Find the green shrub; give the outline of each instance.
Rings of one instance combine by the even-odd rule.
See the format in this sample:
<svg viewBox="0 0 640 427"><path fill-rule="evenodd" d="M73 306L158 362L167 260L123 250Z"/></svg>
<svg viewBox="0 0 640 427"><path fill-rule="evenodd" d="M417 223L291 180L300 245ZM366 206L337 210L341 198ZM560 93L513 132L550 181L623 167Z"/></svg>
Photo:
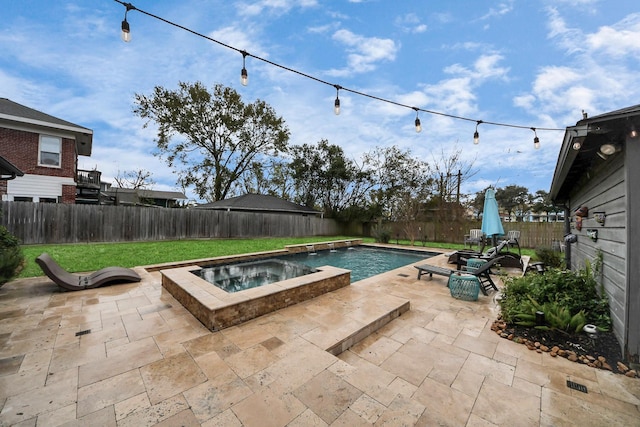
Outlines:
<svg viewBox="0 0 640 427"><path fill-rule="evenodd" d="M537 259L545 264L549 268L564 268L564 261L561 253L545 247L539 247L541 248L536 248L535 253Z"/></svg>
<svg viewBox="0 0 640 427"><path fill-rule="evenodd" d="M571 333L579 333L586 324L586 316L584 310L572 315L568 308L556 302L547 302L541 305L529 296L529 302L524 302L519 309L522 310L514 315L514 323L518 325L533 327L541 329L553 329ZM544 312L545 325L537 325L536 312Z"/></svg>
<svg viewBox="0 0 640 427"><path fill-rule="evenodd" d="M585 322L594 324L602 330L608 330L611 325L608 300L605 293L601 289L601 296L597 291L597 283L594 278L589 263L585 268L576 272L554 269L549 269L543 274L528 274L523 277L511 277L506 279L500 304L503 319L509 323L513 323L530 320L529 316L541 307L550 312L552 316L545 315L548 322L553 322L555 316L562 320L555 324L548 324L554 328L568 330L561 326L568 316L570 320L581 312ZM576 317L575 321L581 320Z"/></svg>
<svg viewBox="0 0 640 427"><path fill-rule="evenodd" d="M376 242L381 243L388 243L391 237L391 233L390 229L382 225L374 225L371 232Z"/></svg>
<svg viewBox="0 0 640 427"><path fill-rule="evenodd" d="M18 274L24 265L24 257L20 248L18 239L10 233L8 231L5 227L0 226L0 287Z"/></svg>

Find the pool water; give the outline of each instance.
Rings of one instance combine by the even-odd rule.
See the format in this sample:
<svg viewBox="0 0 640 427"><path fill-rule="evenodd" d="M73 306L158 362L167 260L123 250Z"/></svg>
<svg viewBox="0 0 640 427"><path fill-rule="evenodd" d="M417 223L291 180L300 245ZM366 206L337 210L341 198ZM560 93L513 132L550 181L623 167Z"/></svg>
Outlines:
<svg viewBox="0 0 640 427"><path fill-rule="evenodd" d="M277 259L267 259L265 260L253 261L214 267L205 267L199 270L193 271L194 274L224 290L224 291L232 293L297 277L317 271L313 268L290 261Z"/></svg>
<svg viewBox="0 0 640 427"><path fill-rule="evenodd" d="M357 246L349 249L340 249L333 251L325 250L312 253L306 252L279 257L279 259L293 262L315 268L327 265L351 270L351 283L391 270L429 258L439 254L433 252L401 250Z"/></svg>

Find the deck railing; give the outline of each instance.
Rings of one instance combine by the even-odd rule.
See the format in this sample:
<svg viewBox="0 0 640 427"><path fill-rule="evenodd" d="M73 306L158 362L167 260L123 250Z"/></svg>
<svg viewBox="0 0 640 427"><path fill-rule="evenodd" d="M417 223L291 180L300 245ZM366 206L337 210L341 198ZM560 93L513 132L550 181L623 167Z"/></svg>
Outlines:
<svg viewBox="0 0 640 427"><path fill-rule="evenodd" d="M91 170L93 171L85 170L77 170L76 177L76 182L79 186L100 188L101 175L101 171Z"/></svg>

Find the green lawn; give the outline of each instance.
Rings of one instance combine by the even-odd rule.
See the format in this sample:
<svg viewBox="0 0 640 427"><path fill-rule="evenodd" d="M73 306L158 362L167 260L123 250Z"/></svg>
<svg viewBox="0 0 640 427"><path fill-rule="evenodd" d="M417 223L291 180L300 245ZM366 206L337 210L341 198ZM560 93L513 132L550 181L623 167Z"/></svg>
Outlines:
<svg viewBox="0 0 640 427"><path fill-rule="evenodd" d="M357 237L338 236L332 237L319 236L315 237L283 238L239 239L191 240L146 242L104 243L43 245L25 245L21 246L26 260L26 266L18 277L30 277L44 275L33 259L45 251L64 268L71 272L81 272L92 271L109 266L135 267L154 264L220 256L283 249L287 245L346 239L353 240ZM372 238L365 238L364 241L373 242Z"/></svg>
<svg viewBox="0 0 640 427"><path fill-rule="evenodd" d="M45 245L23 245L22 249L26 260L26 266L18 277L31 277L43 275L39 267L35 264L34 259L43 252L49 253L62 267L71 272L79 272L94 271L107 266L132 267L203 258L282 249L287 245L349 239L353 240L361 238L345 236L318 236L314 237L282 238L240 239L190 240L149 242L103 243ZM462 249L464 245L426 242L425 247L449 250ZM523 255L533 255L535 251L523 249ZM399 240L399 245L409 245L409 241ZM374 242L373 238L363 238L363 242ZM416 242L414 246L421 247L422 242ZM389 242L395 244L396 240Z"/></svg>

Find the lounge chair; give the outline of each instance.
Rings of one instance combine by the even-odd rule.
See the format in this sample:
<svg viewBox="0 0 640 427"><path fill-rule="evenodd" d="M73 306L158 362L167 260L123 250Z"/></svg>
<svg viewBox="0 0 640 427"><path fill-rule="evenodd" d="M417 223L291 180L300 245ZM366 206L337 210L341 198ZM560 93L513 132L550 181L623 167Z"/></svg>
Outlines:
<svg viewBox="0 0 640 427"><path fill-rule="evenodd" d="M431 279L434 274L448 277L454 274L467 274L475 276L480 280L480 289L484 295L488 295L488 291L492 289L497 291L498 289L490 276L490 269L497 263L505 258L502 256L498 256L486 262L476 269L472 271L462 271L426 264L414 266L418 269L418 281L423 275L428 274Z"/></svg>
<svg viewBox="0 0 640 427"><path fill-rule="evenodd" d="M36 262L47 276L59 286L64 289L72 291L95 288L114 282L137 282L141 280L140 276L132 269L120 267L107 267L85 276L73 274L66 271L51 258L47 253L43 253L35 259Z"/></svg>
<svg viewBox="0 0 640 427"><path fill-rule="evenodd" d="M456 264L459 271L463 265L464 267L468 259L474 258L478 258L486 260L490 260L496 257L501 256L505 257L501 263L504 267L513 268L522 268L522 261L520 255L508 251L509 241L507 240L502 240L497 246L489 248L485 253L481 252L469 250L461 250L454 252L449 255L448 262L451 264Z"/></svg>

